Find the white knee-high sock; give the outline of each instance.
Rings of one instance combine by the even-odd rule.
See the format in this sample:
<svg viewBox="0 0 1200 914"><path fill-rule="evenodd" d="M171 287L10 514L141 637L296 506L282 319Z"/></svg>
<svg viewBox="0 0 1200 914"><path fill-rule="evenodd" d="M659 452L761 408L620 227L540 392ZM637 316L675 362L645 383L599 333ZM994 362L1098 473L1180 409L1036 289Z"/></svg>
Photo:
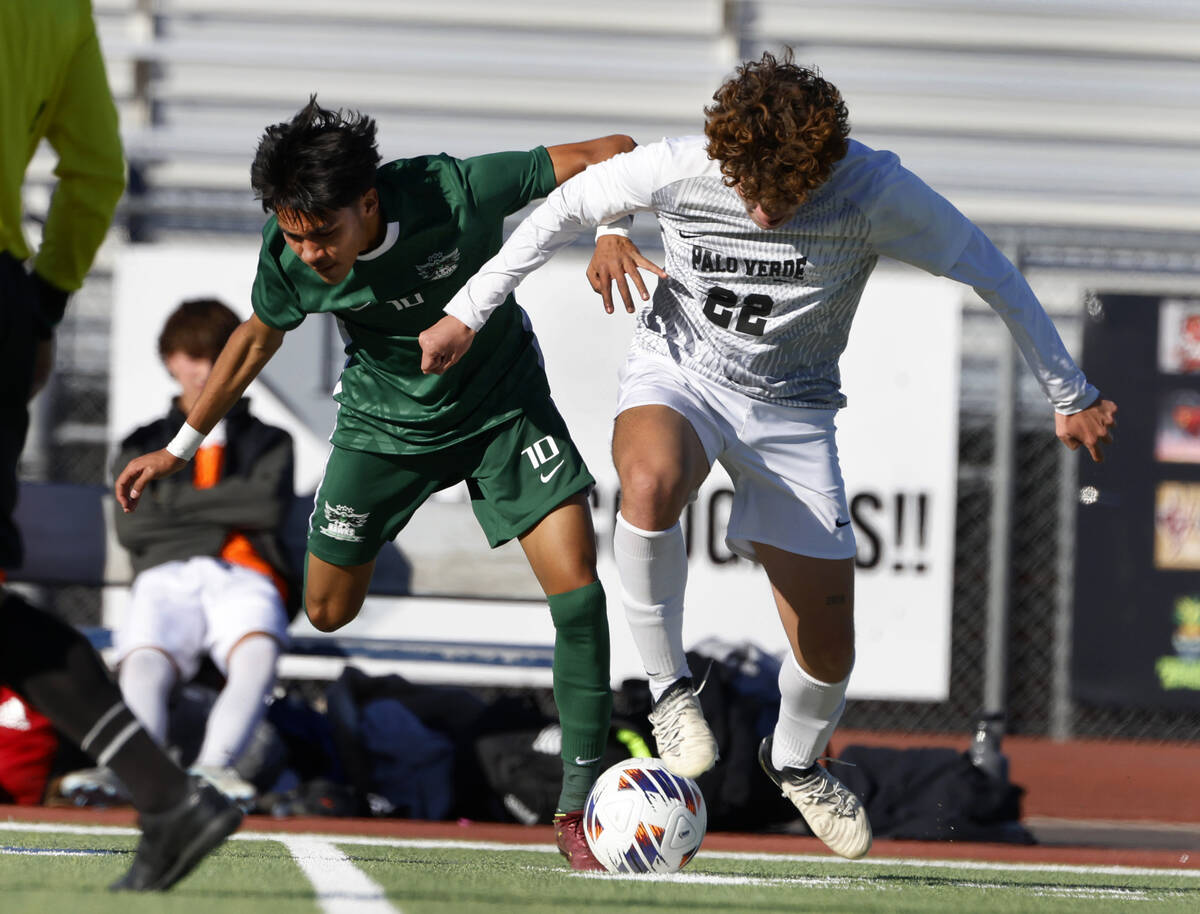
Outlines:
<svg viewBox="0 0 1200 914"><path fill-rule="evenodd" d="M647 531L631 525L618 513L614 533L614 552L621 583L621 596L631 633L648 675L652 696L656 701L677 679L690 675L682 640L684 598L687 576L687 553L680 523L662 531Z"/></svg>
<svg viewBox="0 0 1200 914"><path fill-rule="evenodd" d="M160 746L165 746L168 732L168 711L170 692L176 683L178 675L174 664L168 656L158 650L150 648L139 648L130 652L122 661L119 674L119 685L126 704L154 741Z"/></svg>
<svg viewBox="0 0 1200 914"><path fill-rule="evenodd" d="M255 728L266 711L266 698L274 687L279 646L275 639L266 634L243 639L229 655L226 684L214 704L209 716L204 740L195 764L199 766L229 767L234 765L248 744Z"/></svg>
<svg viewBox="0 0 1200 914"><path fill-rule="evenodd" d="M782 664L778 679L781 695L780 713L774 733L772 752L772 763L777 770L785 767L806 768L815 762L825 750L845 707L845 697L849 676L837 683L825 683L815 679L803 670L790 651Z"/></svg>

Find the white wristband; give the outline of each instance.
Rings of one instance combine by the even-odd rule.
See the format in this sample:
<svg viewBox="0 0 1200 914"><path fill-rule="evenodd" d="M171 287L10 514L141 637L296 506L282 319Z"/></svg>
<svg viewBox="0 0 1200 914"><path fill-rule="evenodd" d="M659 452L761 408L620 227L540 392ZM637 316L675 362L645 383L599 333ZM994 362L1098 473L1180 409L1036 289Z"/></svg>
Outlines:
<svg viewBox="0 0 1200 914"><path fill-rule="evenodd" d="M630 238L630 231L633 221L633 214L628 214L610 223L597 226L595 235L596 241L606 235L618 235L626 238Z"/></svg>
<svg viewBox="0 0 1200 914"><path fill-rule="evenodd" d="M205 434L200 432L185 422L174 438L166 445L165 449L174 456L187 461L192 458L205 438Z"/></svg>

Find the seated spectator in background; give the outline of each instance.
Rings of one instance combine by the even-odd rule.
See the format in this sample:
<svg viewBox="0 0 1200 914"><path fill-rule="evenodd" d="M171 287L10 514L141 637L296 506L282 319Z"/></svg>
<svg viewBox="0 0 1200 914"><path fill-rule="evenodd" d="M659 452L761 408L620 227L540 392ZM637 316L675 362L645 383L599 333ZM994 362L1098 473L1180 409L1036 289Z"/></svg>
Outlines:
<svg viewBox="0 0 1200 914"><path fill-rule="evenodd" d="M209 434L195 457L193 471L157 480L148 487L137 513L117 513L116 534L130 554L135 575L126 615L115 634L121 690L128 705L157 743L166 744L171 690L193 678L208 654L226 682L211 711L193 771L239 802L252 801L256 790L235 768L266 708L266 700L275 685L277 656L287 643L289 575L280 533L293 493L293 443L288 433L252 417L243 398ZM202 390L217 357L240 319L220 301L202 299L184 302L168 318L159 338L159 356L182 389L165 416L133 432L122 444L116 463L118 471L137 455L163 447L177 431ZM98 768L64 778L63 793L113 788L112 774Z"/></svg>

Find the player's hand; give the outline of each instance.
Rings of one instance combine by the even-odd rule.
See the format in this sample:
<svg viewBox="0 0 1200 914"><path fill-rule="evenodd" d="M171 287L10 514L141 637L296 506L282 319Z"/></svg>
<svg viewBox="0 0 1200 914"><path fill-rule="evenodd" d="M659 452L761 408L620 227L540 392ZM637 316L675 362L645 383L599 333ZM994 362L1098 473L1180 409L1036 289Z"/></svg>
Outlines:
<svg viewBox="0 0 1200 914"><path fill-rule="evenodd" d="M117 479L115 485L115 496L124 513L129 513L135 510L140 496L149 482L170 475L185 466L187 462L163 449L142 456L130 461Z"/></svg>
<svg viewBox="0 0 1200 914"><path fill-rule="evenodd" d="M1115 426L1116 403L1108 400L1097 400L1094 404L1075 414L1067 415L1055 413L1055 428L1057 437L1071 450L1075 450L1082 446L1086 447L1094 462L1101 463L1104 459L1100 444L1112 445L1113 439L1112 430Z"/></svg>
<svg viewBox="0 0 1200 914"><path fill-rule="evenodd" d="M615 281L627 312L632 314L636 311L625 276L632 278L642 301L648 301L650 297L640 272L639 268L652 272L661 280L668 276L663 269L644 257L634 243L622 235L604 235L597 240L593 256L586 270L587 277L594 291L602 296L605 311L609 314L615 313L611 285Z"/></svg>
<svg viewBox="0 0 1200 914"><path fill-rule="evenodd" d="M421 371L426 374L442 374L460 360L470 348L476 335L473 330L451 315L447 315L419 335L418 341L422 351Z"/></svg>

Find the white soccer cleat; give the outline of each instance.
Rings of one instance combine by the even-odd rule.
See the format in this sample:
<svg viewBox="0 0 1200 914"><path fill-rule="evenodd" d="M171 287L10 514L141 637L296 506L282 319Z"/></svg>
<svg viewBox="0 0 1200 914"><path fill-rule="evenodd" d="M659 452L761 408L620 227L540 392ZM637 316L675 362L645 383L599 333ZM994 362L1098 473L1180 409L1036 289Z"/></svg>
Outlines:
<svg viewBox="0 0 1200 914"><path fill-rule="evenodd" d="M190 774L197 776L208 782L226 797L243 806L252 802L258 793L254 785L242 778L235 768L231 767L211 766L195 766L188 770Z"/></svg>
<svg viewBox="0 0 1200 914"><path fill-rule="evenodd" d="M793 768L775 769L771 759L772 737L768 736L760 743L759 758L761 767L782 792L795 806L816 836L837 854L850 859L860 858L870 850L873 838L871 827L860 799L819 763L803 770Z"/></svg>
<svg viewBox="0 0 1200 914"><path fill-rule="evenodd" d="M703 715L700 704L689 678L681 678L675 682L653 707L648 716L661 760L672 773L684 777L695 778L712 768L719 756L716 741Z"/></svg>
<svg viewBox="0 0 1200 914"><path fill-rule="evenodd" d="M106 767L82 769L66 774L59 783L59 791L62 796L80 806L98 806L121 805L130 803L130 794L124 785L112 770Z"/></svg>

